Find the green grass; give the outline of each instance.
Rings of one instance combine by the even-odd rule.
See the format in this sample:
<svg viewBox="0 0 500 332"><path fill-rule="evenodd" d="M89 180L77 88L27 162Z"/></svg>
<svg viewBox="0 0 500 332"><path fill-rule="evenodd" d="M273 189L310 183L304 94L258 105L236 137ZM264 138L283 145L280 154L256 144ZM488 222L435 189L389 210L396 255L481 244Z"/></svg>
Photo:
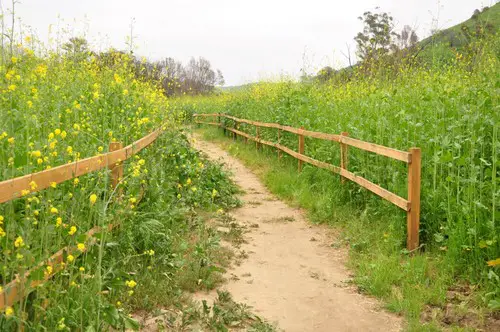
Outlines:
<svg viewBox="0 0 500 332"><path fill-rule="evenodd" d="M451 49L454 58L448 63L429 66L410 65L393 68L388 64L386 70L367 76L358 69L348 81L332 81L324 84L289 82L261 82L246 89L213 96L180 99L172 101L172 106L187 113L218 113L223 111L236 117L293 126L326 133L348 132L351 137L405 151L415 146L421 148L422 154L420 241L429 257L446 257L446 267L454 278L465 280L483 290L482 307L499 310L500 288L499 268L500 248L499 198L500 178L499 104L500 64L499 59L500 39L497 34L474 42L462 51ZM352 208L372 218L379 218L399 242L398 250L404 247L406 232L404 225L404 212L358 186L350 184L343 186L332 183L329 195L308 202L310 193L302 193L300 187L301 181L307 181L319 191L323 190L322 183L327 181L323 172L305 170L302 178L281 180L281 174L275 174L276 182L285 181L296 184L297 189L284 192L283 197L292 198L309 207L314 216L336 216L342 212L332 211L333 204ZM349 170L402 197L407 197L407 164L355 148L349 148ZM340 162L340 149L338 143L305 137L305 151L308 156L338 166ZM297 149L297 136L283 131L280 143L292 149ZM260 134L263 139L274 142L278 141L278 130L271 128L261 128ZM254 135L255 127L241 123L238 129ZM225 124L232 127L235 122L226 119Z"/></svg>
<svg viewBox="0 0 500 332"><path fill-rule="evenodd" d="M221 131L211 128L205 128L200 130L204 138L220 145L234 156L240 159L255 172L272 192L289 203L306 209L310 220L315 223L325 223L339 229L339 235L331 247L347 247L349 251L349 266L355 273L354 281L360 291L382 299L386 309L404 316L407 320L408 331L440 330L443 323L448 291L458 285L469 285L469 281L459 277L445 253L424 252L410 256L403 250L405 239L401 235L406 223L405 215L394 209L393 215L380 213L370 208L362 209L355 203L345 203L341 196L347 192L360 189L351 183L341 184L338 176L311 166L305 166L302 173L298 174L296 160L285 156L279 161L275 150L265 147L263 152L257 152L253 143L247 145L240 141L235 143L222 135ZM451 317L460 311L460 305L466 305L467 317L481 326L483 316L489 311L477 309L481 306L480 293L476 292L468 298L468 302L453 303L450 310ZM457 322L451 325L457 330L467 329L466 324ZM438 307L437 313L434 318L427 313ZM387 204L377 198L380 205Z"/></svg>

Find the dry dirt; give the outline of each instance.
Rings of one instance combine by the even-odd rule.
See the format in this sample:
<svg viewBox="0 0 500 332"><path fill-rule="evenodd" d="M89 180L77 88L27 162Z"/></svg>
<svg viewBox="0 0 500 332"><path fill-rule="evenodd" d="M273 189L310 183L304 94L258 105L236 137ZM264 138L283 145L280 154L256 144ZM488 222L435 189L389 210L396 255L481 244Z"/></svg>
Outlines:
<svg viewBox="0 0 500 332"><path fill-rule="evenodd" d="M332 248L331 244L335 241L333 231L325 227L316 226L308 223L302 211L291 207L272 196L255 175L241 163L215 144L201 140L197 137L193 141L194 147L206 153L211 159L222 161L233 174L234 181L246 192L239 198L244 202L244 206L229 212L237 221L249 231L245 235L246 243L239 248L249 256L227 273L229 281L222 287L231 293L235 301L245 303L253 307L255 313L270 322L276 323L279 329L287 331L400 331L402 324L401 319L380 309L380 305L376 300L359 294L349 283L349 271L344 267L345 253L341 250ZM212 294L195 294L195 298L204 299L214 298Z"/></svg>

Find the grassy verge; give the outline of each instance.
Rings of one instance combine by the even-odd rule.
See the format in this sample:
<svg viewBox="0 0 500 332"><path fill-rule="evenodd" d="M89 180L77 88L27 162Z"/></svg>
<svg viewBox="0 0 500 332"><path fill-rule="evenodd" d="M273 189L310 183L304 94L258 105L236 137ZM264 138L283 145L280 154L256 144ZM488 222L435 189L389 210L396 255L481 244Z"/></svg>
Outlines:
<svg viewBox="0 0 500 332"><path fill-rule="evenodd" d="M326 171L309 166L304 167L303 172L298 174L295 160L286 156L278 160L276 151L266 148L259 152L255 149L255 145L227 139L221 132L213 128L204 128L199 130L205 139L215 142L241 160L256 173L272 192L292 205L299 206L307 210L310 220L315 223L326 223L341 228L341 234L332 247L349 247L349 267L356 273L353 281L361 292L375 296L382 299L387 310L403 315L407 321L407 331L437 331L447 328L462 331L494 328L498 318L481 305L482 291L464 280L457 280L455 271L447 264L445 255L424 252L410 257L404 248L404 230L406 221L403 213L381 214L367 208L361 211L358 206L346 204L341 195L350 195L352 191L361 190L353 184L345 184L343 189L338 177ZM386 204L380 199L380 205Z"/></svg>

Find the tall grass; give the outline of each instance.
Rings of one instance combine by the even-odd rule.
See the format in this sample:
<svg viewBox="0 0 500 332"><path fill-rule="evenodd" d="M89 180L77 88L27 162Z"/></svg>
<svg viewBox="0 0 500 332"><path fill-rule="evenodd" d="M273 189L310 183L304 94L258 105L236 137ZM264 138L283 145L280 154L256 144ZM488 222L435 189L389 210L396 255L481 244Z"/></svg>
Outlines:
<svg viewBox="0 0 500 332"><path fill-rule="evenodd" d="M403 150L416 146L422 149L422 179L421 238L425 250L443 256L453 276L492 290L485 302L494 306L500 294L497 260L500 255L498 212L499 178L498 170L499 148L498 128L500 121L499 103L500 65L499 61L500 39L496 36L456 54L453 60L445 66L425 67L402 66L397 72L387 71L378 75L364 76L360 69L349 82L332 81L327 84L284 82L259 83L242 90L203 98L186 98L176 101L176 107L194 113L226 112L241 118L284 124L329 133L349 132L351 137ZM365 152L349 148L349 169L354 172L406 198L406 170L404 164ZM397 229L403 246L405 237L404 214L375 196L355 185L340 186L338 181L334 184L340 197L359 206L359 211L368 211L378 217L400 220L401 226ZM340 150L338 144L306 138L306 154L323 161L339 165ZM280 141L292 148L297 149L296 135L284 133ZM277 142L277 132L272 129L261 130L261 137ZM242 124L240 129L254 134L254 129Z"/></svg>

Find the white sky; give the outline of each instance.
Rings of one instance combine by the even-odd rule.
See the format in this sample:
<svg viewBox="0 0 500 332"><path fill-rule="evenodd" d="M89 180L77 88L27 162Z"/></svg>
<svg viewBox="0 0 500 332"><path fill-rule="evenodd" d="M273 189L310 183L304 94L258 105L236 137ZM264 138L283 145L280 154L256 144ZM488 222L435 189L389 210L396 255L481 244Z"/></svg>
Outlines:
<svg viewBox="0 0 500 332"><path fill-rule="evenodd" d="M351 45L351 54L356 50L353 38L362 27L362 23L356 18L364 12L377 7L392 14L398 27L408 24L416 29L420 37L427 36L432 28L445 28L469 18L474 9L493 5L496 0L307 0L254 0L250 1L228 0L20 0L16 7L16 17L20 17L23 24L32 28L41 40L48 41L49 27L52 23L52 37L56 38L55 30L64 28L71 35L85 35L95 49L104 50L112 46L119 49L127 48L125 40L130 34L130 22L134 19L135 54L154 59L158 59L169 56L185 62L192 56L202 56L210 60L213 66L222 70L226 80L226 85L236 85L264 78L271 78L281 75L298 76L301 68L313 73L327 64L337 68L346 65L346 60L340 51L346 52L346 43ZM5 10L11 7L9 1L0 1Z"/></svg>

